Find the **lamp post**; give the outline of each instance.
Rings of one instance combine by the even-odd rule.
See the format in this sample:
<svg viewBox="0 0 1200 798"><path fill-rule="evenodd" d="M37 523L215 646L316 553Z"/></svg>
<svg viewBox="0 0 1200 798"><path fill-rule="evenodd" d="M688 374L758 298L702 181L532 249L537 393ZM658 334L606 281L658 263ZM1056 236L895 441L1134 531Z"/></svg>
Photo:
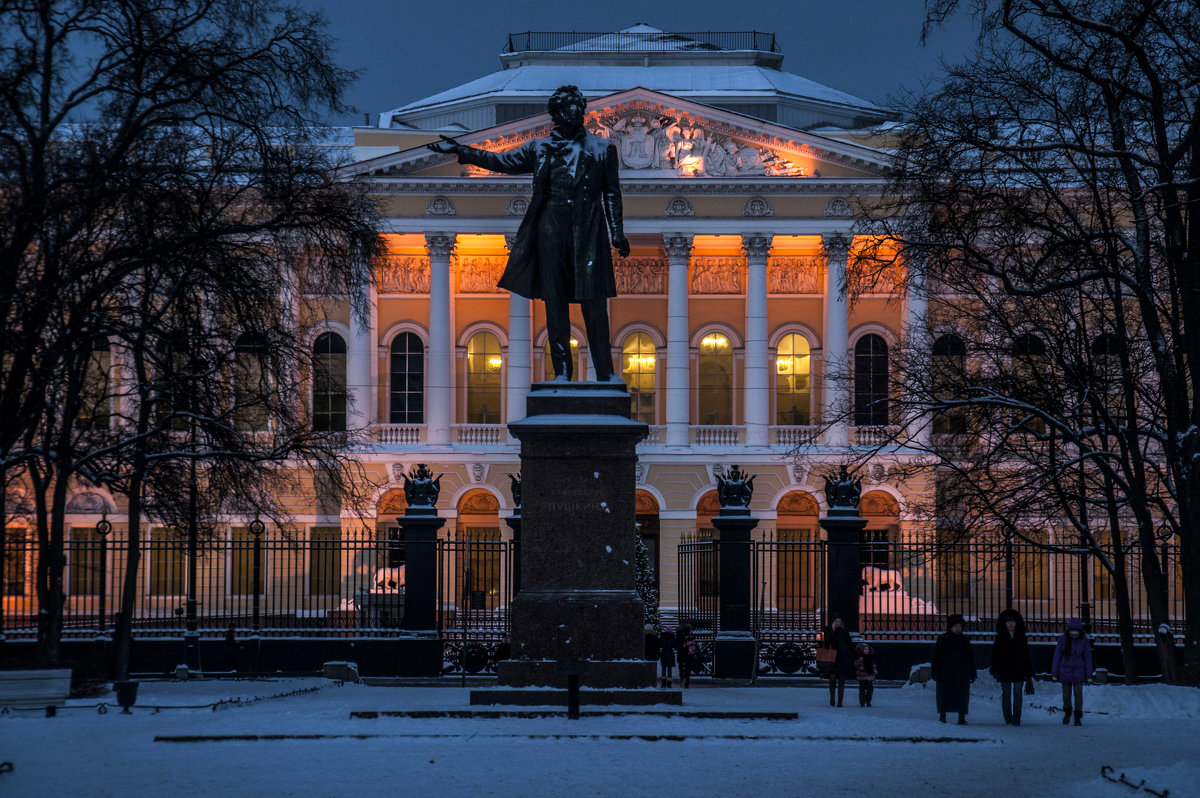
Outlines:
<svg viewBox="0 0 1200 798"><path fill-rule="evenodd" d="M251 669L255 672L259 671L259 659L261 644L259 633L261 626L261 609L260 604L262 584L262 536L265 531L265 524L257 517L249 526L249 532L253 539L252 583L252 604Z"/></svg>

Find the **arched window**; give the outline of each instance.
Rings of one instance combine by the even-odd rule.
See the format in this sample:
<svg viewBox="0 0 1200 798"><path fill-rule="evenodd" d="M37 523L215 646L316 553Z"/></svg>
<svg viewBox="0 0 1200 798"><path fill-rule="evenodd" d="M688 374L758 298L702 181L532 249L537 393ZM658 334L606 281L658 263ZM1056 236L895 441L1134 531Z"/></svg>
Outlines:
<svg viewBox="0 0 1200 798"><path fill-rule="evenodd" d="M344 339L336 333L326 332L316 338L313 349L312 420L314 431L345 431L347 422L347 382L346 377L347 351Z"/></svg>
<svg viewBox="0 0 1200 798"><path fill-rule="evenodd" d="M786 334L778 344L776 360L776 424L783 426L808 426L811 422L811 360L809 343L801 334Z"/></svg>
<svg viewBox="0 0 1200 798"><path fill-rule="evenodd" d="M1103 399L1105 413L1111 416L1120 415L1124 410L1124 396L1121 376L1122 370L1120 351L1121 342L1112 333L1104 333L1093 339L1091 350L1092 356L1092 372L1097 392Z"/></svg>
<svg viewBox="0 0 1200 798"><path fill-rule="evenodd" d="M698 358L698 389L697 393L698 423L702 425L731 425L733 421L733 347L728 337L721 333L713 332L704 336L700 344Z"/></svg>
<svg viewBox="0 0 1200 798"><path fill-rule="evenodd" d="M235 343L234 384L234 397L235 401L234 418L235 428L242 430L262 430L267 428L270 393L266 341L260 334L244 333Z"/></svg>
<svg viewBox="0 0 1200 798"><path fill-rule="evenodd" d="M577 381L583 380L584 376L579 367L579 344L578 340L572 337L570 340L570 347L571 351L570 356L574 375L573 379ZM545 381L551 381L555 379L555 374L551 355L549 339L543 346L543 372Z"/></svg>
<svg viewBox="0 0 1200 798"><path fill-rule="evenodd" d="M498 424L501 420L502 357L499 339L494 333L482 331L471 336L467 345L467 397L466 422L476 424Z"/></svg>
<svg viewBox="0 0 1200 798"><path fill-rule="evenodd" d="M1045 381L1046 346L1042 338L1032 332L1016 336L1011 347L1012 365L1010 373L1011 385L1009 394L1016 402L1028 405L1028 409L1017 407L1012 410L1013 423L1022 425L1029 431L1041 434L1046 431L1045 419L1037 415L1037 411L1052 412L1052 406L1055 402L1053 395Z"/></svg>
<svg viewBox="0 0 1200 798"><path fill-rule="evenodd" d="M424 424L424 347L419 337L410 331L396 335L390 346L390 377L389 422L395 424Z"/></svg>
<svg viewBox="0 0 1200 798"><path fill-rule="evenodd" d="M109 429L112 409L112 393L110 387L111 350L108 339L102 335L92 340L91 354L87 362L78 414L80 426L85 429Z"/></svg>
<svg viewBox="0 0 1200 798"><path fill-rule="evenodd" d="M636 332L626 337L622 346L621 365L622 376L630 392L632 406L631 419L648 424L655 424L656 368L656 350L650 336L643 332Z"/></svg>
<svg viewBox="0 0 1200 798"><path fill-rule="evenodd" d="M945 402L961 399L966 379L966 351L964 343L956 334L945 334L935 340L932 349L932 362L933 392L936 399ZM965 407L955 407L934 412L932 423L932 432L936 434L965 434L967 430L967 416Z"/></svg>
<svg viewBox="0 0 1200 798"><path fill-rule="evenodd" d="M880 335L869 334L861 337L855 344L854 367L854 425L859 426L883 426L888 424L890 419L889 404L888 345Z"/></svg>

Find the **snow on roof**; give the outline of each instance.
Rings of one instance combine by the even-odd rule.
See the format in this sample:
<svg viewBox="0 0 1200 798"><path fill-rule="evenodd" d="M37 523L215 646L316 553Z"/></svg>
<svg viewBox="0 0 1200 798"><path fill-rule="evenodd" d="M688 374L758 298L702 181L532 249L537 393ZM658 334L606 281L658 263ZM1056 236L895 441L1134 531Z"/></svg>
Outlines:
<svg viewBox="0 0 1200 798"><path fill-rule="evenodd" d="M384 114L404 114L476 98L542 99L563 84L575 84L585 95L602 96L637 86L680 96L763 97L780 95L882 113L886 110L870 102L791 73L753 65L670 65L647 67L642 66L553 64L549 65L528 65L498 71L440 93L407 104Z"/></svg>

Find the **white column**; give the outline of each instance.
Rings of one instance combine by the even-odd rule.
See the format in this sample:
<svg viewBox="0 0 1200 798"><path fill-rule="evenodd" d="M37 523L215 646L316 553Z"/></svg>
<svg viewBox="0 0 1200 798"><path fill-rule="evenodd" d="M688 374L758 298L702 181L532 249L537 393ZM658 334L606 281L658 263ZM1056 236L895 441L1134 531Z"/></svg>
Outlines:
<svg viewBox="0 0 1200 798"><path fill-rule="evenodd" d="M347 411L347 431L363 430L372 423L376 398L373 393L372 362L376 357L377 340L373 333L372 319L376 318L376 295L373 287L374 281L366 274L354 289L367 294L360 314L352 310L355 303L351 302L350 335L347 360L347 385L350 402ZM363 269L370 267L363 263Z"/></svg>
<svg viewBox="0 0 1200 798"><path fill-rule="evenodd" d="M508 328L509 342L507 364L507 421L514 421L526 417L526 397L530 390L532 378L531 355L531 304L529 299L510 292L509 297L509 317ZM511 251L514 236L506 236L506 243Z"/></svg>
<svg viewBox="0 0 1200 798"><path fill-rule="evenodd" d="M927 327L928 299L922 275L910 272L905 298L905 321L903 341L908 350L903 359L917 379L923 379L922 375L927 375L931 361L930 342ZM927 448L930 442L931 420L927 414L905 411L907 416L906 436L915 447Z"/></svg>
<svg viewBox="0 0 1200 798"><path fill-rule="evenodd" d="M744 416L746 428L746 442L748 446L765 447L769 442L769 395L767 301L767 264L774 235L767 233L743 234L742 243L747 262L744 383Z"/></svg>
<svg viewBox="0 0 1200 798"><path fill-rule="evenodd" d="M847 415L849 406L848 330L848 304L845 294L847 259L850 242L849 237L841 234L827 234L822 237L827 261L827 279L824 303L825 325L823 347L823 382L822 399L823 423L830 424L825 435L827 444L843 446L849 444L849 419Z"/></svg>
<svg viewBox="0 0 1200 798"><path fill-rule="evenodd" d="M689 442L689 329L688 306L688 271L693 239L691 234L673 233L664 235L664 246L668 260L668 297L666 399L667 445L674 447L686 447Z"/></svg>
<svg viewBox="0 0 1200 798"><path fill-rule="evenodd" d="M429 357L426 405L427 445L449 447L453 402L452 384L454 343L452 337L451 314L450 259L456 243L455 234L439 233L425 233L426 245L430 261Z"/></svg>

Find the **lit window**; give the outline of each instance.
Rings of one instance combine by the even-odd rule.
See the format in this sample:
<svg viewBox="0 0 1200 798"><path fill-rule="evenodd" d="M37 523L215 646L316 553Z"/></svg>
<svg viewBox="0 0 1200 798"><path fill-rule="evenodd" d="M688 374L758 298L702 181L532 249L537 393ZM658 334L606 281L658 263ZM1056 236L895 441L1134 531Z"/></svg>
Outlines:
<svg viewBox="0 0 1200 798"><path fill-rule="evenodd" d="M708 333L701 341L698 359L698 423L702 425L731 425L733 420L733 349L730 340L722 333Z"/></svg>
<svg viewBox="0 0 1200 798"><path fill-rule="evenodd" d="M500 424L502 376L503 361L499 338L490 332L478 332L469 339L467 347L467 422L478 424Z"/></svg>
<svg viewBox="0 0 1200 798"><path fill-rule="evenodd" d="M653 342L647 334L639 332L626 337L623 345L621 359L622 376L631 394L632 409L631 416L634 420L648 424L653 424L655 420L656 370L656 352Z"/></svg>
<svg viewBox="0 0 1200 798"><path fill-rule="evenodd" d="M790 426L805 426L811 424L811 359L809 342L800 334L788 334L779 342L776 360L776 424Z"/></svg>

